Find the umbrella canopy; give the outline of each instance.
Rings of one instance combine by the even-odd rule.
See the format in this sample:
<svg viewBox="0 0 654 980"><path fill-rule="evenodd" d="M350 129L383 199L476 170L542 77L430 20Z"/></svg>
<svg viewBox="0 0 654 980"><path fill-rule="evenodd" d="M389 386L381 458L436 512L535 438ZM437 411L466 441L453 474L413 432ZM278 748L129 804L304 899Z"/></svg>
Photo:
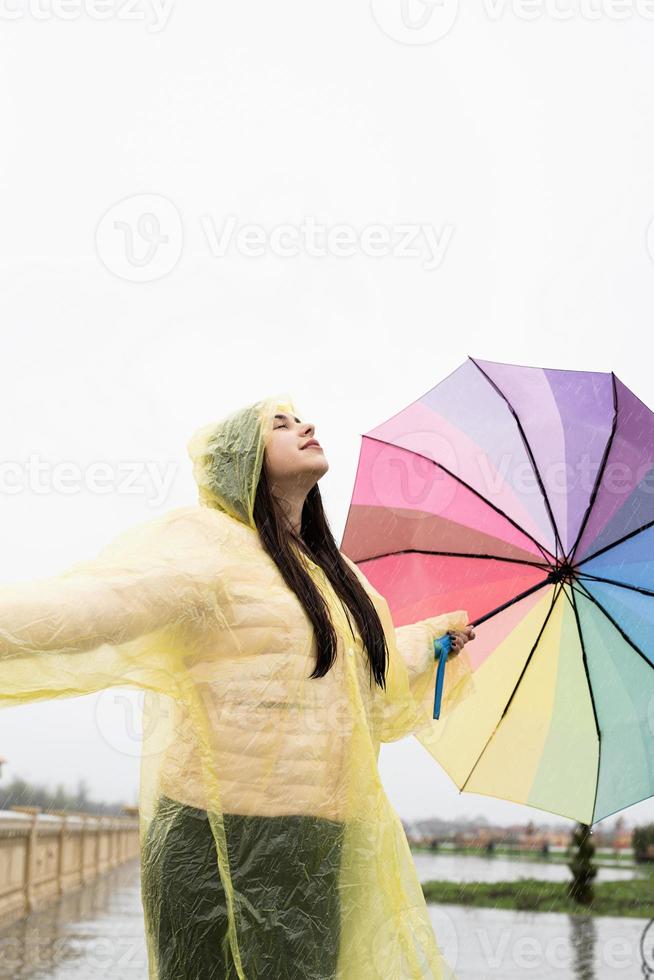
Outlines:
<svg viewBox="0 0 654 980"><path fill-rule="evenodd" d="M612 373L530 367L470 358L418 400L363 435L354 490L341 547L387 600L396 626L421 619L448 608L465 607L477 634L469 653L476 691L441 720L415 734L461 790L514 801L590 824L654 794L654 413Z"/></svg>

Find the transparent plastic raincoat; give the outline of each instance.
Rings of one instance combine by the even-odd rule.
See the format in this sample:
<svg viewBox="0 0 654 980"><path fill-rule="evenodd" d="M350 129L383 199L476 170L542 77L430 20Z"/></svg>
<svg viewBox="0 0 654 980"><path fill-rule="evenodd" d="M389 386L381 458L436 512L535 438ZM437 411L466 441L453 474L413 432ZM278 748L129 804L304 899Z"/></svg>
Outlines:
<svg viewBox="0 0 654 980"><path fill-rule="evenodd" d="M377 767L380 744L444 722L451 708L474 688L466 648L448 663L440 722L432 719L435 667L432 639L469 622L463 609L395 628L386 602L351 561L346 559L370 594L386 632L390 656L385 691L373 682L359 634L319 566L300 554L328 601L338 640L338 660L324 677L310 679L317 651L310 619L263 547L253 519L254 497L274 411L295 411L289 398L269 397L198 430L187 443L200 493L198 503L172 509L122 533L96 556L47 579L0 587L0 707L47 699L82 696L111 687L131 687L145 691L140 794L141 877L150 980L211 980L215 978L315 978L407 980L455 976L441 956L401 821L387 799Z"/></svg>

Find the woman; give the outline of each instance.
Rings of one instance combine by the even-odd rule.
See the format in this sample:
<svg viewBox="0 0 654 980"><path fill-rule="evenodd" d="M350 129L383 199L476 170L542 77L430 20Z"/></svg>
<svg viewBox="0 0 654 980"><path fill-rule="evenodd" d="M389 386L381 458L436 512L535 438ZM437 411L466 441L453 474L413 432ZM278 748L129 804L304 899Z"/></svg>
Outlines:
<svg viewBox="0 0 654 980"><path fill-rule="evenodd" d="M177 508L126 531L96 556L53 578L0 589L1 707L46 698L76 696L116 685L145 690L140 802L142 893L151 980L204 980L257 977L338 980L433 978L451 976L437 946L402 825L386 797L376 768L380 744L443 723L452 707L473 690L470 664L460 651L473 634L464 609L394 628L387 604L353 562L339 552L324 514L317 483L328 467L323 450L312 444L314 427L298 418L289 399L270 397L196 431L188 446L199 488L199 504ZM449 630L454 641L438 723L431 716L435 670L432 640Z"/></svg>

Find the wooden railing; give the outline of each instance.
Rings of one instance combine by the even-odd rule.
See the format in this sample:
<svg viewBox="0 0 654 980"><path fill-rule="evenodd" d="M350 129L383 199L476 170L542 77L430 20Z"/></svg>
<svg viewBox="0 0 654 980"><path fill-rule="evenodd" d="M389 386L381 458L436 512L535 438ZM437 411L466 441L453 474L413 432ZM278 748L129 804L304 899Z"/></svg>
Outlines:
<svg viewBox="0 0 654 980"><path fill-rule="evenodd" d="M139 820L134 808L124 816L108 816L66 811L41 812L39 807L15 806L0 812L0 924L22 917L56 899L64 893L93 880L103 873L139 855Z"/></svg>

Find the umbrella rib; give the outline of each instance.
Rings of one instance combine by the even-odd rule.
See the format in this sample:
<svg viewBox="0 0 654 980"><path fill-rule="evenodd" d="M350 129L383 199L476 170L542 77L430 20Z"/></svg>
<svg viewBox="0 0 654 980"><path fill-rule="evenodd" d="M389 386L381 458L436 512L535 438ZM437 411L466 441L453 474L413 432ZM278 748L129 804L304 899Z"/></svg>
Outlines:
<svg viewBox="0 0 654 980"><path fill-rule="evenodd" d="M592 553L576 563L577 568L586 562L608 551L634 536L642 532L647 530L654 525L654 519L626 534L595 552Z"/></svg>
<svg viewBox="0 0 654 980"><path fill-rule="evenodd" d="M484 376L505 402L514 418L529 458L540 489L542 494L555 537L555 545L557 549L560 545L561 555L565 553L551 507L550 502L528 440L516 411L511 404L506 396L495 383L477 363L474 358L470 358ZM558 561L558 549L557 551L556 560Z"/></svg>
<svg viewBox="0 0 654 980"><path fill-rule="evenodd" d="M506 714L509 706L520 684L532 657L537 648L538 644L553 610L555 604L562 587L562 583L557 583L553 595L551 603L532 648L520 674L496 724L468 773L462 785L458 788L463 791L480 760L494 735Z"/></svg>
<svg viewBox="0 0 654 980"><path fill-rule="evenodd" d="M552 583L548 577L523 592L478 618L469 624L475 628L492 617L508 608L512 605L534 593L545 586Z"/></svg>
<svg viewBox="0 0 654 980"><path fill-rule="evenodd" d="M579 578L585 578L590 580L609 584L637 592L650 597L654 597L654 591L626 583L598 576L594 576L587 573L578 573L576 577Z"/></svg>
<svg viewBox="0 0 654 980"><path fill-rule="evenodd" d="M547 563L551 564L550 559L554 558L546 547L540 544L535 537L523 528L500 508L495 505L482 494L442 464L408 447L401 446L373 436L364 435L364 438L398 449L402 449L418 457L423 459L442 470L467 489L510 523L516 529L531 540L539 550Z"/></svg>
<svg viewBox="0 0 654 980"><path fill-rule="evenodd" d="M566 564L572 564L574 559L575 552L584 532L597 496L617 427L618 410L616 381L615 374L611 371L612 384L613 406L613 415L611 432L605 446L601 463L597 473L590 499L572 549L566 559Z"/></svg>
<svg viewBox="0 0 654 980"><path fill-rule="evenodd" d="M578 583L582 586L583 591L579 590L584 597L590 599L602 612L624 639L645 662L650 668L654 669L654 664L613 618L605 607L584 587L582 583Z"/></svg>
<svg viewBox="0 0 654 980"><path fill-rule="evenodd" d="M541 569L549 569L550 565L524 559L513 558L479 553L466 553L413 548L408 548L380 554L357 560L357 564L362 564L366 562L388 557L404 554L420 554L453 557L457 557L494 560L530 566Z"/></svg>
<svg viewBox="0 0 654 980"><path fill-rule="evenodd" d="M574 613L577 626L582 653L582 661L587 680L587 684L593 712L598 741L598 760L593 805L591 813L591 827L596 810L600 765L602 738L590 676L584 639L582 628L574 594L574 590L572 590L572 599L565 590L566 597L571 604Z"/></svg>

